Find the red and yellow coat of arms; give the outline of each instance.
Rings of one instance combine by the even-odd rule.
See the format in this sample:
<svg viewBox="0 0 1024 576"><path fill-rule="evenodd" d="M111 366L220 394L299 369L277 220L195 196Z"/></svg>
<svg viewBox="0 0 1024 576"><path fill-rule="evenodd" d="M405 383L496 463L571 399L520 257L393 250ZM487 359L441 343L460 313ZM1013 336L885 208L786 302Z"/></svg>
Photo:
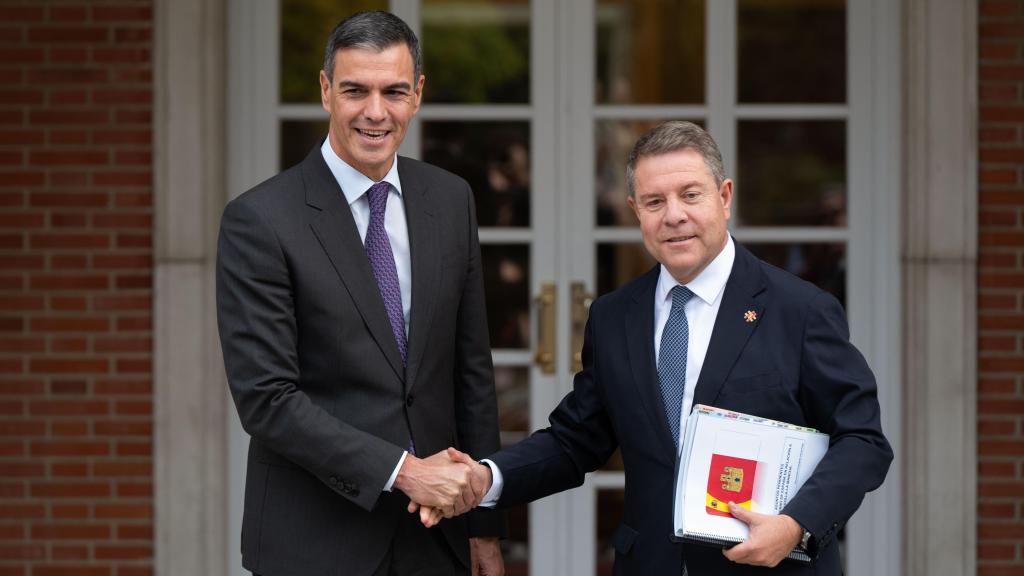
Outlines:
<svg viewBox="0 0 1024 576"><path fill-rule="evenodd" d="M751 506L757 461L716 454L712 454L712 458L709 473L706 498L706 513L713 515L731 517L728 502L731 501L740 506L749 510Z"/></svg>

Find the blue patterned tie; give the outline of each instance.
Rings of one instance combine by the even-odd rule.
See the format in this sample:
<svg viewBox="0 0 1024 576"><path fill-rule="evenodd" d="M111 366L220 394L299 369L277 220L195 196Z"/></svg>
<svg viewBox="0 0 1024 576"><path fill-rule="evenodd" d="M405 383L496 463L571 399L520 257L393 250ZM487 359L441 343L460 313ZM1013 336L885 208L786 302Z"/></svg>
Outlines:
<svg viewBox="0 0 1024 576"><path fill-rule="evenodd" d="M387 182L380 182L373 185L367 192L370 209L370 217L364 243L366 252L382 297L403 364L405 366L407 355L407 343L401 291L395 262L389 239L385 227L385 212L390 186Z"/></svg>
<svg viewBox="0 0 1024 576"><path fill-rule="evenodd" d="M658 376L668 421L672 436L678 449L679 443L679 430L685 385L689 330L684 306L694 295L692 291L678 284L671 290L672 308L662 334L658 363Z"/></svg>

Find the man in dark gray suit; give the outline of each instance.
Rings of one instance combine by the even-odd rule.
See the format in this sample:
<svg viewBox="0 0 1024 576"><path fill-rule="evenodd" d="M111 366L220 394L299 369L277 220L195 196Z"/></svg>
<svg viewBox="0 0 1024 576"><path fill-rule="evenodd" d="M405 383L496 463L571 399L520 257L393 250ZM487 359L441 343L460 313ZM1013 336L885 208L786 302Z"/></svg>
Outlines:
<svg viewBox="0 0 1024 576"><path fill-rule="evenodd" d="M491 453L500 446L473 196L466 181L438 168L396 155L410 121L419 108L424 81L417 38L401 19L385 12L358 13L340 23L329 37L320 83L323 108L330 114L329 136L302 161L227 204L221 224L217 268L217 307L220 333L229 385L244 429L250 434L242 536L243 566L265 576L349 574L500 574L503 568L496 538L504 531L503 517L482 509L427 530L412 513L419 505L449 512L463 511L483 494L464 464L453 463L442 449L453 444L475 457Z"/></svg>

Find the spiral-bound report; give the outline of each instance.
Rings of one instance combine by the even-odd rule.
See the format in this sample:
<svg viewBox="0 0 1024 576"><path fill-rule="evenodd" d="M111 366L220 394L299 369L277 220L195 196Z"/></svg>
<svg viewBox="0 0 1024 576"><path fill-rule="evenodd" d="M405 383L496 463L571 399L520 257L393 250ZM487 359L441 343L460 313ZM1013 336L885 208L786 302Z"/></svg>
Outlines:
<svg viewBox="0 0 1024 576"><path fill-rule="evenodd" d="M703 405L696 405L687 421L678 466L674 502L674 537L685 541L723 547L743 542L749 534L747 525L732 516L728 503L764 514L778 514L807 480L828 449L828 436L813 429ZM789 559L810 563L810 557L797 547L789 555Z"/></svg>

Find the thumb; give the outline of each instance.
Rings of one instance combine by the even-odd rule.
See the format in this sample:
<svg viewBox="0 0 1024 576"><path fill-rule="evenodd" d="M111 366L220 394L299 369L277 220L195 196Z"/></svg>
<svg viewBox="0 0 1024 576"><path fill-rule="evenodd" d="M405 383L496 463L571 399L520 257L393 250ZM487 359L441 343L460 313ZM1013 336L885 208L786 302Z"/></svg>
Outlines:
<svg viewBox="0 0 1024 576"><path fill-rule="evenodd" d="M415 513L420 507L418 504L410 500L410 501L407 506L407 511L410 513Z"/></svg>
<svg viewBox="0 0 1024 576"><path fill-rule="evenodd" d="M755 524L760 515L745 508L731 501L728 504L730 513L736 518L749 525Z"/></svg>
<svg viewBox="0 0 1024 576"><path fill-rule="evenodd" d="M476 461L468 455L450 446L447 450L448 456L454 461L459 462L470 465L476 464Z"/></svg>

